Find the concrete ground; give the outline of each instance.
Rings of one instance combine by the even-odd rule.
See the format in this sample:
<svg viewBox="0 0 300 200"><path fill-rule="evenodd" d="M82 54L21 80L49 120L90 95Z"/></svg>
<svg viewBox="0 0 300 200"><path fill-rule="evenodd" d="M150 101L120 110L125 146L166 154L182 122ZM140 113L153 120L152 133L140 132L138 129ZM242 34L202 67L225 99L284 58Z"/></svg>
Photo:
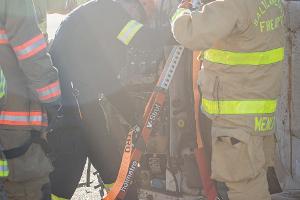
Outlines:
<svg viewBox="0 0 300 200"><path fill-rule="evenodd" d="M72 200L101 200L98 190L99 189L94 189L94 185L95 186L98 184L97 177L92 173L96 171L95 170L93 167L91 170L91 174L90 179L91 185L90 187L86 187L87 173L87 163L86 166L81 178L81 180L77 189L75 193L72 198Z"/></svg>

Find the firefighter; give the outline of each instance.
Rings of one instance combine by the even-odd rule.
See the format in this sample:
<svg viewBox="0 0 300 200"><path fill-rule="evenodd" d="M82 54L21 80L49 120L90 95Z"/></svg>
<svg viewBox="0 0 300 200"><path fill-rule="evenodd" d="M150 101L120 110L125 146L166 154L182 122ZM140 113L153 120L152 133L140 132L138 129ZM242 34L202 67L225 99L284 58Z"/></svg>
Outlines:
<svg viewBox="0 0 300 200"><path fill-rule="evenodd" d="M227 183L229 199L234 200L270 200L266 175L266 167L273 165L274 149L275 114L280 88L282 69L282 62L284 58L284 29L283 25L284 11L280 0L271 1L249 0L224 0L212 2L204 6L202 10L190 12L191 3L187 1L182 2L172 18L172 29L175 39L186 48L200 50L202 51L203 64L199 77L199 83L202 94L201 110L212 120L212 178Z"/></svg>
<svg viewBox="0 0 300 200"><path fill-rule="evenodd" d="M38 200L42 199L44 189L49 181L48 175L52 169L52 165L46 156L42 148L46 142L41 138L41 134L50 131L52 125L55 123L60 105L60 97L61 91L56 68L53 67L49 55L46 50L47 46L47 42L38 27L33 5L31 0L0 0L0 63L7 83L6 88L7 92L1 109L0 118L0 142L3 149L3 153L8 161L9 176L4 181L4 187L9 199L19 200Z"/></svg>
<svg viewBox="0 0 300 200"><path fill-rule="evenodd" d="M123 131L117 133L125 139L129 125L135 125L134 112L134 106L130 97L123 89L122 81L124 77L122 72L126 63L131 63L127 52L137 48L139 52L151 50L155 52L162 51L162 46L167 42L173 42L170 26L161 26L154 29L144 24L151 12L136 0L122 0L118 1L106 0L89 2L70 14L62 23L55 37L50 51L54 64L58 68L62 84L62 98L64 113L64 126L54 132L49 138L49 142L54 145L55 158L54 162L55 170L51 175L52 199L71 199L78 183L88 154L93 165L100 172L105 184L111 184L115 181L121 160L121 153L114 137L107 128L107 115L100 106L101 102L108 100L123 118L124 126ZM132 191L127 198L131 200L137 199L136 192ZM113 129L121 125L115 123Z"/></svg>
<svg viewBox="0 0 300 200"><path fill-rule="evenodd" d="M53 14L52 13L66 14L71 11L79 5L88 1L89 0L33 0L39 25L40 28L43 33L46 34L47 32L47 13Z"/></svg>

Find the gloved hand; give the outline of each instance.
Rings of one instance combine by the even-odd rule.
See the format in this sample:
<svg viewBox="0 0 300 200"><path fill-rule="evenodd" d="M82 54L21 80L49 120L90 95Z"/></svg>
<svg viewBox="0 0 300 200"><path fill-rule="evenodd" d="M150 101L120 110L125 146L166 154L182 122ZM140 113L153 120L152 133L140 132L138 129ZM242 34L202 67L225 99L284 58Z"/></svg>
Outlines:
<svg viewBox="0 0 300 200"><path fill-rule="evenodd" d="M182 0L180 4L179 3L178 8L191 9L193 5L192 6L192 1L190 0Z"/></svg>
<svg viewBox="0 0 300 200"><path fill-rule="evenodd" d="M59 120L62 118L61 109L62 106L60 100L56 100L55 102L47 103L43 104L43 105L47 112L48 124L48 126L45 132L49 132L48 133L52 132L54 128L56 128L57 125Z"/></svg>
<svg viewBox="0 0 300 200"><path fill-rule="evenodd" d="M191 10L193 5L192 6L192 1L190 0L182 0L175 12L171 18L171 25L173 26L178 17L179 17L185 14L190 14Z"/></svg>

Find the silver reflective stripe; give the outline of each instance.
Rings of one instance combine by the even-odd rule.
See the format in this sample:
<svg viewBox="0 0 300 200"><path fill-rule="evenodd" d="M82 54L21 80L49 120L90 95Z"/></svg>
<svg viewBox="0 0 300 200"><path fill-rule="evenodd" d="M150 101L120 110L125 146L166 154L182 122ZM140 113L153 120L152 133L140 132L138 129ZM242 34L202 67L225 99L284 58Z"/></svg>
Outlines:
<svg viewBox="0 0 300 200"><path fill-rule="evenodd" d="M53 194L51 194L51 200L69 200L61 197L59 197Z"/></svg>
<svg viewBox="0 0 300 200"><path fill-rule="evenodd" d="M6 115L0 115L0 120L10 121L21 122L25 122L32 121L30 122L36 121L41 122L42 120L42 116L22 116Z"/></svg>
<svg viewBox="0 0 300 200"><path fill-rule="evenodd" d="M35 122L33 121L37 122L41 122L42 120L42 116L30 116L29 121L31 122Z"/></svg>
<svg viewBox="0 0 300 200"><path fill-rule="evenodd" d="M130 20L123 28L117 37L118 39L126 45L128 45L131 41L135 35L143 26L144 25L134 20Z"/></svg>
<svg viewBox="0 0 300 200"><path fill-rule="evenodd" d="M19 116L5 115L0 115L0 120L13 121L28 121L28 117L26 116Z"/></svg>
<svg viewBox="0 0 300 200"><path fill-rule="evenodd" d="M16 53L18 56L19 57L23 56L30 53L34 50L45 44L46 44L46 42L44 38L41 38L41 39L35 42L29 46L21 50L17 51L16 52Z"/></svg>
<svg viewBox="0 0 300 200"><path fill-rule="evenodd" d="M6 165L2 166L0 166L0 171L4 172L2 171L8 171L8 166Z"/></svg>
<svg viewBox="0 0 300 200"><path fill-rule="evenodd" d="M0 44L6 44L8 42L8 38L5 30L0 28Z"/></svg>
<svg viewBox="0 0 300 200"><path fill-rule="evenodd" d="M56 85L55 87L47 89L48 90L43 91L39 91L38 94L40 99L44 99L42 98L49 96L53 94L57 94L56 93L61 90L60 89L59 85Z"/></svg>
<svg viewBox="0 0 300 200"><path fill-rule="evenodd" d="M8 38L6 34L1 34L0 32L0 40L6 40L4 41L8 40Z"/></svg>

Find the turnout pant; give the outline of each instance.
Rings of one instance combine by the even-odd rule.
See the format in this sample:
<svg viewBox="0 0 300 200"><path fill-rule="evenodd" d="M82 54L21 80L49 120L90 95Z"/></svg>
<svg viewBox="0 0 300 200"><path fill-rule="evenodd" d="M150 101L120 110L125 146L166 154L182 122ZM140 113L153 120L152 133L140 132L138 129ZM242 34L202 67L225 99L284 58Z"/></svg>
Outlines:
<svg viewBox="0 0 300 200"><path fill-rule="evenodd" d="M44 192L46 192L45 188L49 182L48 176L52 168L51 164L40 146L40 145L33 143L25 154L19 157L12 159L8 159L9 172L10 170L9 176L4 182L4 189L7 194L8 200L40 200L44 198ZM21 146L27 140L28 140L31 134L30 131L18 130L0 130L0 142L4 149L10 149Z"/></svg>
<svg viewBox="0 0 300 200"><path fill-rule="evenodd" d="M52 144L54 161L53 163L55 170L51 173L50 178L52 193L58 197L68 199L70 199L75 191L83 171L87 156L89 157L93 165L100 174L105 184L110 184L114 182L117 176L122 156L119 145L115 137L109 133L107 129L105 116L99 104L98 100L80 105L82 115L82 119L78 118L77 107L64 108L65 119L70 122L63 123L63 126L53 132L49 139L51 146ZM137 199L135 186L131 188L126 198L128 200L133 200Z"/></svg>
<svg viewBox="0 0 300 200"><path fill-rule="evenodd" d="M44 186L49 183L49 179L47 175L43 177L37 178L30 180L21 182L17 182L11 181L8 180L4 182L4 188L8 198L8 200L48 200L47 196L49 194L45 194L43 188L44 190Z"/></svg>
<svg viewBox="0 0 300 200"><path fill-rule="evenodd" d="M228 193L229 200L269 200L271 199L268 187L267 174L267 168L273 165L275 146L274 136L259 136L239 137L239 134L245 134L244 132L233 128L231 136L215 137L216 133L219 131L224 131L225 127L216 127L213 123L212 130L212 177L219 181L225 182L229 190ZM232 137L232 135L236 135L236 137Z"/></svg>

